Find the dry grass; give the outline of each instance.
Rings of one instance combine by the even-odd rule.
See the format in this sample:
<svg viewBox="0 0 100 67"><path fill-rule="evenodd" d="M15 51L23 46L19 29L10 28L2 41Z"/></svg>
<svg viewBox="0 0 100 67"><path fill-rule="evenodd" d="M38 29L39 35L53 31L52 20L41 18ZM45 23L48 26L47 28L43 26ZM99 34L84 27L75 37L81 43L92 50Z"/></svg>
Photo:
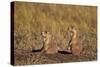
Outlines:
<svg viewBox="0 0 100 67"><path fill-rule="evenodd" d="M81 57L80 55L81 59L77 59L77 57L71 56L68 55L68 56L72 58L76 58L75 62L76 61L83 60L95 60L96 58L97 49L96 38L97 32L96 34L97 20L97 8L94 6L78 6L68 5L64 5L58 4L60 5L54 4L43 4L31 3L19 2L15 2L14 9L15 7L14 20L14 48L17 52L15 55L15 65L32 64L52 63L55 63L60 62L60 61L62 57L59 57L60 56L59 54L57 55L59 58L55 60L53 59L56 57L51 56L49 56L53 58L51 59L47 56L44 57L47 57L48 57L46 61L47 62L42 62L45 61L42 57L42 60L39 58L42 61L38 61L38 63L34 63L34 60L31 58L36 59L32 57L36 56L35 55L33 52L31 56L31 52L29 53L28 53L23 50L31 51L32 49L33 48L38 49L42 47L42 43L40 37L41 37L40 34L42 31L49 31L57 38L57 42L61 45L58 45L63 48L66 46L65 41L66 43L65 37L67 30L67 29L70 25L74 25L78 27L79 31L79 40L84 40L82 41L83 47L83 53L88 55L88 58L84 57L85 56ZM65 61L63 58L62 62L65 62L74 61L74 59L65 59ZM22 56L19 56L23 53L18 49L20 49L24 52ZM92 53L93 57L91 59L91 55ZM25 57L25 56L29 58L27 60ZM22 60L17 59L19 58L22 59ZM66 58L67 58L67 55L65 55ZM64 55L61 55L62 56L64 57ZM18 51L19 50L19 53Z"/></svg>

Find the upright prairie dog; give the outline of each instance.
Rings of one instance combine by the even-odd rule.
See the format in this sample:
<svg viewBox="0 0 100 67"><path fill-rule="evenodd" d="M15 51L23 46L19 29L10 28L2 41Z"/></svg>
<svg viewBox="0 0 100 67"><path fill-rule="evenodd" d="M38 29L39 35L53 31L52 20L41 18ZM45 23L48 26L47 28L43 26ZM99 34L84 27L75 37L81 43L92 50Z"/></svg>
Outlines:
<svg viewBox="0 0 100 67"><path fill-rule="evenodd" d="M71 39L69 45L71 45L71 50L72 54L76 55L80 55L80 54L82 50L82 45L78 40L78 35L77 37L78 32L76 27L74 26L73 26L69 27L68 31L69 29Z"/></svg>
<svg viewBox="0 0 100 67"><path fill-rule="evenodd" d="M51 34L49 33L51 32L42 32L43 45L44 46L43 50L48 54L54 54L58 52L59 48L55 42L54 41Z"/></svg>

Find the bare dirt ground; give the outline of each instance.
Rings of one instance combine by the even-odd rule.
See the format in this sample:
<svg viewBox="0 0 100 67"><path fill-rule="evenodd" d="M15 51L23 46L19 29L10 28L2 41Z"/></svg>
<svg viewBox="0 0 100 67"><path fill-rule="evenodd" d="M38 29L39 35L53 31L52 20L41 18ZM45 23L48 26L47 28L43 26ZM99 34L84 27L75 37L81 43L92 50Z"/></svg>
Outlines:
<svg viewBox="0 0 100 67"><path fill-rule="evenodd" d="M15 50L15 55L14 53L15 57L15 62L16 60L15 65L24 65L29 64L27 65L32 64L51 64L60 63L73 62L78 61L76 62L85 61L89 61L92 60L90 61L95 60L98 58L96 56L98 55L94 54L91 53L90 55L89 53L87 54L84 53L83 55L83 53L78 56L72 55L74 54L68 54L66 53L62 54L64 53L51 54L47 54L39 52L35 52L24 50Z"/></svg>

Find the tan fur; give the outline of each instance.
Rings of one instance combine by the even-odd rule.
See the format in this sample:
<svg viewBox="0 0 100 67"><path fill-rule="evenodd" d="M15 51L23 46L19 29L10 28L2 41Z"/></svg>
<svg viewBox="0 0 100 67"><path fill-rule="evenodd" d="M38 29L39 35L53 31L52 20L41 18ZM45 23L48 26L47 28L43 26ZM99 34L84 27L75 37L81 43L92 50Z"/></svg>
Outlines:
<svg viewBox="0 0 100 67"><path fill-rule="evenodd" d="M73 26L69 28L69 30L71 34L70 37L71 35L71 40L70 45L72 46L71 49L72 50L72 54L76 55L80 55L81 49L82 51L82 44L80 44L80 42L78 40L78 35L77 37L78 31L77 33L77 28L76 28Z"/></svg>
<svg viewBox="0 0 100 67"><path fill-rule="evenodd" d="M51 32L42 32L42 35L44 44L42 45L44 45L44 49L43 50L48 54L54 54L58 52L58 48L57 44L53 41L52 36L50 33Z"/></svg>

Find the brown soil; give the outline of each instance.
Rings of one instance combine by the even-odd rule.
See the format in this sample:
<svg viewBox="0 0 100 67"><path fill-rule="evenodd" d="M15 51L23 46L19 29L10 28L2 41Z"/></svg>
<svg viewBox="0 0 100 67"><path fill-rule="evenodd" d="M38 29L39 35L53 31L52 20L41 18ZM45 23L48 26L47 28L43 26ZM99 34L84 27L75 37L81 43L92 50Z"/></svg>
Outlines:
<svg viewBox="0 0 100 67"><path fill-rule="evenodd" d="M72 54L64 53L51 54L47 54L39 52L33 52L25 50L15 50L15 55L14 53L15 57L15 62L16 60L15 65L24 65L29 64L27 65L32 64L48 64L61 63L71 62L75 62L76 60L76 62L85 61L96 60L97 59L96 54L91 54L93 53L89 54L90 53L86 54L85 53L83 54L78 55L80 56L76 56Z"/></svg>

